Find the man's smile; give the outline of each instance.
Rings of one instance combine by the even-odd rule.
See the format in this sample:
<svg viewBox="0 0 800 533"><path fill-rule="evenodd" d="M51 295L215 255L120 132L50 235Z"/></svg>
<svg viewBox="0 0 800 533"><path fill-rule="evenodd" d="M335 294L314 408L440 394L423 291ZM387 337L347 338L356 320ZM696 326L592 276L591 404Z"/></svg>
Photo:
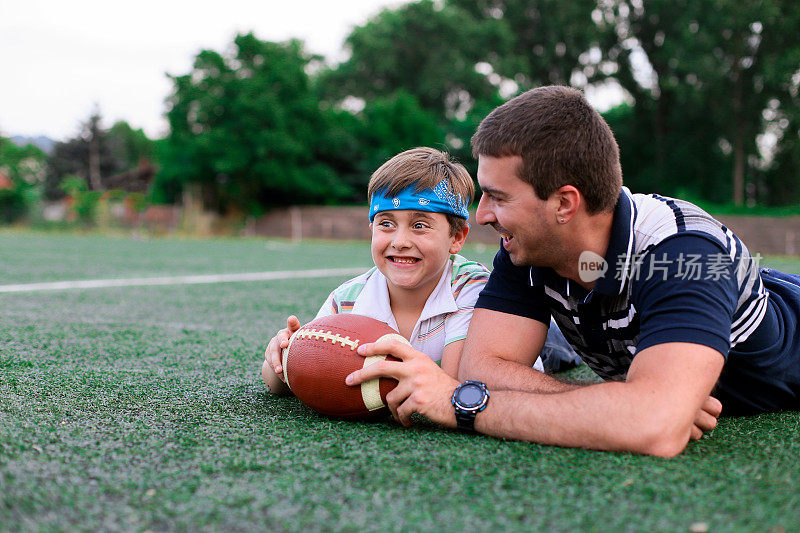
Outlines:
<svg viewBox="0 0 800 533"><path fill-rule="evenodd" d="M513 235L506 229L497 223L493 223L492 226L501 236L504 242L507 242L513 239Z"/></svg>

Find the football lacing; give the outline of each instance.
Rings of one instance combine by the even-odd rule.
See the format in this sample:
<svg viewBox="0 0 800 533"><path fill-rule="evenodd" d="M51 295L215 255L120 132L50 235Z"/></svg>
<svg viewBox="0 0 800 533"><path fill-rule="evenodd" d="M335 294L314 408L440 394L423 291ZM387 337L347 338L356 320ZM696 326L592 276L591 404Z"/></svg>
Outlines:
<svg viewBox="0 0 800 533"><path fill-rule="evenodd" d="M356 349L360 343L358 339L351 340L349 336L344 336L332 333L331 331L318 330L314 328L310 328L308 329L301 329L295 334L299 338L312 338L316 340L320 340L330 342L334 345L338 343L343 347L349 347L351 351Z"/></svg>

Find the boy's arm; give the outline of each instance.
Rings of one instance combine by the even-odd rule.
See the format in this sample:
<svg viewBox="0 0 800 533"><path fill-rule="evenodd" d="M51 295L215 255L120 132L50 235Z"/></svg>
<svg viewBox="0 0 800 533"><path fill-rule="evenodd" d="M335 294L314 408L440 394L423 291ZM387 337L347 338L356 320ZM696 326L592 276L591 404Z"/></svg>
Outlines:
<svg viewBox="0 0 800 533"><path fill-rule="evenodd" d="M287 327L278 331L276 335L270 340L265 351L265 359L262 365L262 376L266 385L271 392L276 394L283 395L291 394L290 390L283 380L282 355L282 350L288 346L290 336L302 326L296 316L293 315L287 318Z"/></svg>
<svg viewBox="0 0 800 533"><path fill-rule="evenodd" d="M498 389L545 393L561 392L578 388L578 385L564 383L533 368L533 364L541 351L547 336L548 326L538 321L525 317L477 307L473 313L459 367L458 380L475 379L483 381L492 389Z"/></svg>
<svg viewBox="0 0 800 533"><path fill-rule="evenodd" d="M464 339L458 341L452 342L445 346L441 360L441 368L452 378L457 379L458 377L459 365L465 343Z"/></svg>

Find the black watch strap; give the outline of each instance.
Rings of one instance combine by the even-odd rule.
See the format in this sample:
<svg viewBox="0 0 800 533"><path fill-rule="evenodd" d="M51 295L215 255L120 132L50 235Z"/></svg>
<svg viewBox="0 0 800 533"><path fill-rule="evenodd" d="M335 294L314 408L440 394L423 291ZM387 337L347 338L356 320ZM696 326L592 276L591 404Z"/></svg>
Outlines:
<svg viewBox="0 0 800 533"><path fill-rule="evenodd" d="M457 423L457 427L462 430L474 431L474 425L477 412L473 411L464 411L456 407L455 414Z"/></svg>

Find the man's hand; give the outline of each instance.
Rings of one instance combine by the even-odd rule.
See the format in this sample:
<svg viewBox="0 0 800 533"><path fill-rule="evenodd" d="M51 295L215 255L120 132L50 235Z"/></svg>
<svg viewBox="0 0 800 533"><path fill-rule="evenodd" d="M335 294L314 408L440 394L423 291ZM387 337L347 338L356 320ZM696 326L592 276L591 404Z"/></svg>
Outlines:
<svg viewBox="0 0 800 533"><path fill-rule="evenodd" d="M364 369L355 371L346 378L347 385L355 386L372 379L383 377L397 379L398 385L386 397L387 404L396 420L406 427L411 426L411 414L416 412L441 425L452 428L456 427L455 413L450 401L452 394L459 382L446 374L440 367L425 354L397 340L385 340L359 346L358 353L365 357L384 354L391 354L402 361L384 361L373 364Z"/></svg>
<svg viewBox="0 0 800 533"><path fill-rule="evenodd" d="M712 396L708 396L701 407L698 411L694 421L694 425L691 431L691 440L699 440L703 434L712 430L717 426L717 420L721 413L722 409L722 405L720 401Z"/></svg>
<svg viewBox="0 0 800 533"><path fill-rule="evenodd" d="M280 380L285 382L282 365L282 350L288 346L290 336L302 326L296 316L292 315L287 318L287 327L278 331L276 335L271 339L265 351L265 359L275 374Z"/></svg>

